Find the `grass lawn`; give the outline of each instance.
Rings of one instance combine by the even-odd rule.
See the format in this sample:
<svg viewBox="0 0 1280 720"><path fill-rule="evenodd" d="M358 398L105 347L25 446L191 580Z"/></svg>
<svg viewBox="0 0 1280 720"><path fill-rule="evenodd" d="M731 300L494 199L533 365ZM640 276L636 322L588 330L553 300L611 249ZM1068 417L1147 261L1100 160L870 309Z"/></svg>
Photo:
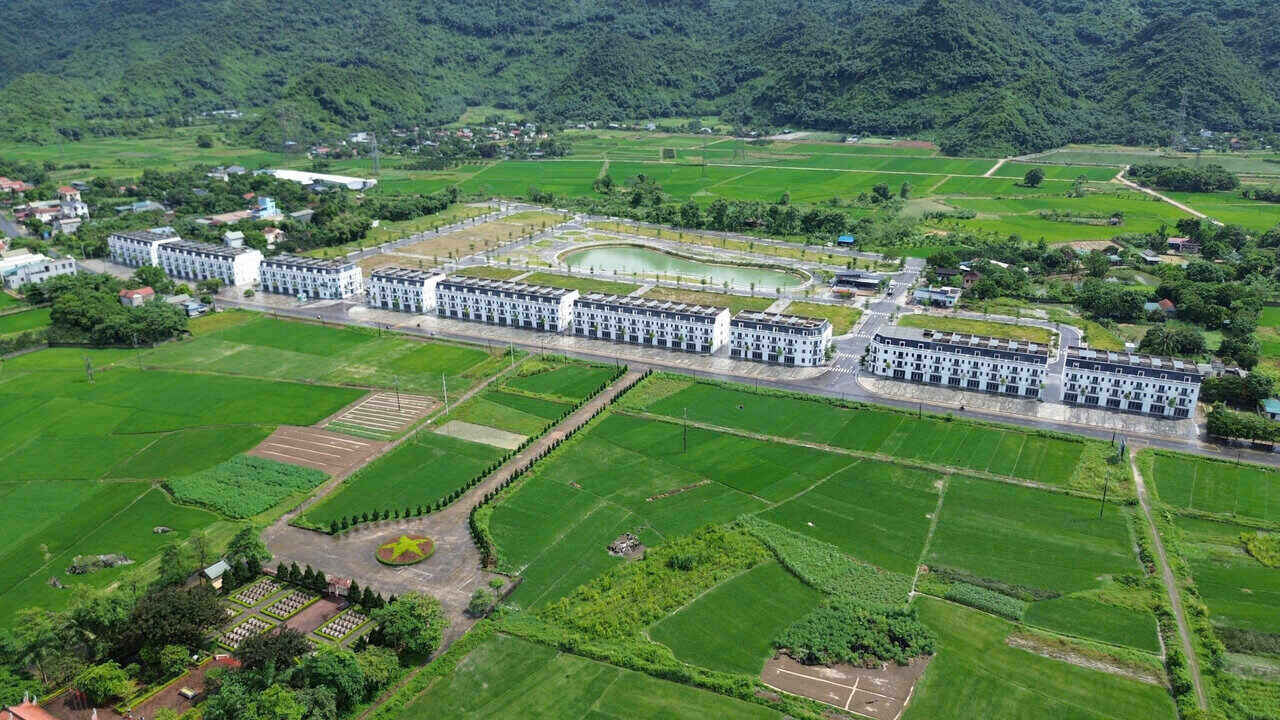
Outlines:
<svg viewBox="0 0 1280 720"><path fill-rule="evenodd" d="M821 597L819 592L805 585L777 562L768 562L760 565L714 588L680 610L655 624L649 631L650 638L671 648L681 661L711 669L759 675L765 661L773 655L772 637L816 607Z"/></svg>
<svg viewBox="0 0 1280 720"><path fill-rule="evenodd" d="M303 527L328 529L331 521L376 510L400 510L432 505L467 482L504 455L504 451L491 446L428 432L421 432L357 472L321 501L309 508L294 522Z"/></svg>
<svg viewBox="0 0 1280 720"><path fill-rule="evenodd" d="M1156 486L1160 501L1172 506L1228 515L1238 515L1272 521L1280 521L1280 473L1261 466L1223 461L1165 452L1143 452L1144 456L1150 457L1151 477L1146 478Z"/></svg>
<svg viewBox="0 0 1280 720"><path fill-rule="evenodd" d="M665 287L653 287L644 293L643 298L714 307L727 307L732 315L744 310L763 311L774 303L776 298L761 296L751 296L669 288Z"/></svg>
<svg viewBox="0 0 1280 720"><path fill-rule="evenodd" d="M568 654L508 636L499 635L486 642L461 661L455 671L437 681L402 712L400 718L446 717L464 720L547 718L580 718L584 720L632 719L637 720L703 720L707 718L732 718L746 720L774 720L781 716L768 708Z"/></svg>
<svg viewBox="0 0 1280 720"><path fill-rule="evenodd" d="M931 567L939 566L1017 585L1066 593L1096 587L1100 576L1140 572L1126 525L1126 509L1108 504L1100 521L1098 517L1099 502L997 482L956 476L951 479L926 561Z"/></svg>
<svg viewBox="0 0 1280 720"><path fill-rule="evenodd" d="M955 604L920 596L915 602L925 623L939 633L938 652L918 685L903 718L907 720L937 720L943 718L999 718L1003 720L1043 720L1047 718L1070 718L1074 720L1172 720L1177 717L1174 704L1164 688L1046 658L1005 645L1005 638L1016 629L1011 623Z"/></svg>
<svg viewBox="0 0 1280 720"><path fill-rule="evenodd" d="M0 316L0 335L13 334L50 326L50 308L40 308L12 314Z"/></svg>
<svg viewBox="0 0 1280 720"><path fill-rule="evenodd" d="M978 335L1006 339L1022 340L1045 345L1052 344L1054 333L1048 329L1035 326L1011 324L928 314L903 315L898 322L899 326Z"/></svg>
<svg viewBox="0 0 1280 720"><path fill-rule="evenodd" d="M799 316L825 318L832 323L832 334L836 336L848 333L856 325L862 314L862 310L854 307L828 304L796 301L790 303L783 312Z"/></svg>
<svg viewBox="0 0 1280 720"><path fill-rule="evenodd" d="M23 301L9 294L6 291L0 290L0 311L9 310L15 308L24 304Z"/></svg>
<svg viewBox="0 0 1280 720"><path fill-rule="evenodd" d="M498 280L509 280L519 275L524 274L527 270L493 265L486 266L475 266L462 268L451 273L451 275L457 275L469 277L474 277Z"/></svg>
<svg viewBox="0 0 1280 720"><path fill-rule="evenodd" d="M540 285L578 290L583 294L594 292L616 295L626 295L641 287L638 284L600 279L561 275L547 272L536 272L524 278L521 282L533 285Z"/></svg>
<svg viewBox="0 0 1280 720"><path fill-rule="evenodd" d="M1068 635L1077 636L1130 647L1157 654L1161 651L1155 616L1149 611L1104 604L1087 598L1062 597L1031 603L1024 617L1024 622Z"/></svg>

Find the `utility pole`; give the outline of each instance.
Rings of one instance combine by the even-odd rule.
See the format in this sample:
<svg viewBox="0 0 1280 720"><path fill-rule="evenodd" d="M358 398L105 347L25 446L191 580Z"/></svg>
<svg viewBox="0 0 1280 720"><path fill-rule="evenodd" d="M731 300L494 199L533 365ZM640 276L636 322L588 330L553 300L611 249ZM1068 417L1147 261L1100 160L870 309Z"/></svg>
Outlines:
<svg viewBox="0 0 1280 720"><path fill-rule="evenodd" d="M446 416L449 411L449 405L447 391L447 376L442 374L442 382L444 401L446 412Z"/></svg>
<svg viewBox="0 0 1280 720"><path fill-rule="evenodd" d="M396 398L397 406L397 413L401 412L401 406L398 385L399 387L399 382L398 375L393 376L394 381ZM442 377L443 380L443 374Z"/></svg>
<svg viewBox="0 0 1280 720"><path fill-rule="evenodd" d="M380 160L376 136L376 132L372 131L370 132L371 142L372 168L372 174L377 177L380 173Z"/></svg>

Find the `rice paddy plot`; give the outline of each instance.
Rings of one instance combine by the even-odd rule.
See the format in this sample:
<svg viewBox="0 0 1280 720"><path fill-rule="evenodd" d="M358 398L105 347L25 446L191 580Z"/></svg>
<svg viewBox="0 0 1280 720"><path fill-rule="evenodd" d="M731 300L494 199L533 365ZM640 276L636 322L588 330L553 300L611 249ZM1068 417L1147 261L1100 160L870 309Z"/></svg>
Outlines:
<svg viewBox="0 0 1280 720"><path fill-rule="evenodd" d="M819 592L805 585L777 562L769 562L757 566L703 594L690 604L652 626L648 632L650 638L671 648L677 657L687 663L720 671L759 674L766 660L773 655L772 639L781 631L816 607L821 597Z"/></svg>
<svg viewBox="0 0 1280 720"><path fill-rule="evenodd" d="M903 720L935 720L939 718L1000 718L1004 720L1042 720L1046 718L1070 718L1074 720L1146 720L1178 717L1173 702L1163 687L1058 661L1008 646L1004 640L1017 629L1012 623L957 605L921 596L914 600L923 621L938 634L938 652L915 690L912 700L903 715Z"/></svg>
<svg viewBox="0 0 1280 720"><path fill-rule="evenodd" d="M779 713L761 706L564 653L509 636L496 635L464 658L453 672L439 680L403 710L398 718L446 717L470 720L545 718L579 718L586 720L625 718L636 720L702 720L706 718L733 718L745 720L777 720Z"/></svg>
<svg viewBox="0 0 1280 720"><path fill-rule="evenodd" d="M138 565L101 569L85 575L70 575L65 571L76 555L122 554L139 564L151 559L166 545L183 541L193 532L204 528L217 520L217 516L203 510L175 505L162 490L140 483L107 483L86 494L78 505L54 519L0 556L0 624L8 625L17 609L33 606L56 610L66 607L74 593L73 587L79 585L100 588L110 584ZM157 535L153 529L159 526L169 527L173 532ZM48 581L55 577L64 587L55 589Z"/></svg>
<svg viewBox="0 0 1280 720"><path fill-rule="evenodd" d="M997 171L996 175L1005 177L1024 178L1027 172L1033 169L1040 169L1047 179L1074 180L1082 176L1091 181L1108 181L1114 178L1120 171L1120 167L1105 167L1086 165L1040 164L1012 162L1003 164Z"/></svg>
<svg viewBox="0 0 1280 720"><path fill-rule="evenodd" d="M1275 611L1280 605L1280 569L1267 567L1246 552L1241 536L1257 530L1236 524L1177 516L1175 522L1183 555L1191 566L1192 575L1200 596L1209 608L1213 625L1260 633L1280 634L1280 616Z"/></svg>
<svg viewBox="0 0 1280 720"><path fill-rule="evenodd" d="M432 505L463 485L504 455L504 451L491 446L428 432L420 432L409 440L357 472L320 502L306 510L295 522L304 527L327 529L331 522L368 512Z"/></svg>
<svg viewBox="0 0 1280 720"><path fill-rule="evenodd" d="M334 328L271 318L264 316L249 322L232 326L216 333L219 338L228 342L319 355L339 355L359 345L370 341L376 337L371 331L363 329L343 328Z"/></svg>
<svg viewBox="0 0 1280 720"><path fill-rule="evenodd" d="M0 316L0 336L28 331L46 327L51 324L49 308L40 308Z"/></svg>
<svg viewBox="0 0 1280 720"><path fill-rule="evenodd" d="M883 569L908 574L914 573L937 504L942 478L937 474L874 461L864 461L838 473L811 490L760 514L762 518L793 531L836 546L847 554Z"/></svg>
<svg viewBox="0 0 1280 720"><path fill-rule="evenodd" d="M581 195L590 191L592 183L598 175L602 164L600 161L507 161L490 165L459 184L459 190L464 194L474 194L508 196L523 196L528 194L530 187L535 187L544 192L550 192L561 195Z"/></svg>
<svg viewBox="0 0 1280 720"><path fill-rule="evenodd" d="M537 435L572 407L568 404L495 390L491 390L474 397L445 416L437 420L436 425L459 421L492 428L526 437Z"/></svg>
<svg viewBox="0 0 1280 720"><path fill-rule="evenodd" d="M695 382L644 406L647 411L680 419L687 408L691 420L801 441L821 443L863 452L874 452L970 470L991 472L1054 485L1064 485L1072 477L1085 446L1083 442L970 423L913 417L904 413L869 408L843 409L825 401L768 395L706 383Z"/></svg>
<svg viewBox="0 0 1280 720"><path fill-rule="evenodd" d="M576 401L582 401L593 395L618 372L616 368L603 366L587 366L576 364L569 364L559 367L551 367L528 375L520 374L503 381L504 386L531 393L556 397Z"/></svg>
<svg viewBox="0 0 1280 720"><path fill-rule="evenodd" d="M1100 520L1098 501L1042 491L999 482L963 477L952 477L925 563L1014 586L1065 593L1097 587L1101 576L1137 573L1140 569L1131 549L1124 508L1107 504Z"/></svg>
<svg viewBox="0 0 1280 720"><path fill-rule="evenodd" d="M1236 224L1256 232L1264 232L1280 224L1280 203L1252 200L1243 198L1236 192L1200 193L1172 193L1165 193L1172 198L1226 224ZM1280 173L1280 164L1276 164L1274 172Z"/></svg>
<svg viewBox="0 0 1280 720"><path fill-rule="evenodd" d="M1161 649L1155 617L1150 611L1105 604L1088 598L1072 597L1062 597L1034 602L1030 605L1023 619L1027 623L1068 635L1087 638L1108 643L1127 646L1153 653L1159 653Z"/></svg>
<svg viewBox="0 0 1280 720"><path fill-rule="evenodd" d="M1257 465L1240 464L1173 453L1153 452L1153 477L1148 479L1155 484L1160 501L1175 507L1228 515L1236 514L1271 521L1280 521L1280 473Z"/></svg>
<svg viewBox="0 0 1280 720"><path fill-rule="evenodd" d="M270 434L271 428L266 426L247 425L211 428L193 428L160 435L141 452L114 466L106 473L106 477L146 479L186 474L206 468L252 448Z"/></svg>

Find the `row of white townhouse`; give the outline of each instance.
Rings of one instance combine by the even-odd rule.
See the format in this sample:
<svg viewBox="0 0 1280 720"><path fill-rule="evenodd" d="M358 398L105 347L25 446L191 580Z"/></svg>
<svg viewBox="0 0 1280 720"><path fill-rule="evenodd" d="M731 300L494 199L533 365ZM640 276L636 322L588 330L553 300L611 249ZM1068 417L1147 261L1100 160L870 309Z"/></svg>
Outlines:
<svg viewBox="0 0 1280 720"><path fill-rule="evenodd" d="M1069 347L1064 368L1063 403L1179 419L1191 417L1194 413L1202 382L1208 374L1208 366L1199 366L1174 358L1095 350L1078 347Z"/></svg>
<svg viewBox="0 0 1280 720"><path fill-rule="evenodd" d="M1045 384L1049 379L1049 347L1033 343L911 328L889 327L877 332L868 348L865 366L879 377L1041 400ZM1209 368L1166 357L1101 351L1074 346L1066 348L1064 361L1054 378L1062 383L1064 404L1177 419L1193 417L1203 379L1209 375Z"/></svg>
<svg viewBox="0 0 1280 720"><path fill-rule="evenodd" d="M957 389L987 392L1036 399L1040 399L1048 368L1049 348L1039 344L964 334L890 326L877 331L868 348L868 363L873 373L886 378L946 386Z"/></svg>
<svg viewBox="0 0 1280 720"><path fill-rule="evenodd" d="M702 353L715 353L729 338L729 312L727 308L693 305L635 297L591 293L578 299L573 308L573 333L580 336Z"/></svg>
<svg viewBox="0 0 1280 720"><path fill-rule="evenodd" d="M353 262L304 257L285 254L262 259L260 277L262 290L271 293L304 296L311 298L334 299L349 298L363 291L363 275L360 267Z"/></svg>
<svg viewBox="0 0 1280 720"><path fill-rule="evenodd" d="M263 257L261 252L255 249L189 241L180 239L158 245L157 250L158 265L171 277L197 281L219 279L227 286L241 286L252 285L258 281L260 268Z"/></svg>
<svg viewBox="0 0 1280 720"><path fill-rule="evenodd" d="M829 321L781 314L744 312L731 319L729 309L599 293L580 295L579 291L507 281L456 276L445 277L432 273L394 268L385 270L386 279L371 277L368 295L371 306L416 311L418 307L430 307L433 286L437 316L555 332L570 332L576 336L707 354L729 345L735 358L798 366L815 366L826 362L832 333Z"/></svg>

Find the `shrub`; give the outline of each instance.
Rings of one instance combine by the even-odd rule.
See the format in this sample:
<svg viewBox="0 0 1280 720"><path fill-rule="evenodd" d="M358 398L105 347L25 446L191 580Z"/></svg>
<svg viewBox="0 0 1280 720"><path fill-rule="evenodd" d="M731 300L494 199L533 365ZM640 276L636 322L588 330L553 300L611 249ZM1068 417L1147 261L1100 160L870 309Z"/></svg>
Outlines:
<svg viewBox="0 0 1280 720"><path fill-rule="evenodd" d="M467 612L473 617L481 617L485 615L496 602L496 598L493 592L485 588L477 588L470 599L467 608Z"/></svg>
<svg viewBox="0 0 1280 720"><path fill-rule="evenodd" d="M903 574L882 570L849 557L837 547L808 537L756 517L746 517L739 521L744 528L772 550L781 563L807 584L826 593L854 598L873 604L894 605L904 603L911 588L911 578Z"/></svg>
<svg viewBox="0 0 1280 720"><path fill-rule="evenodd" d="M805 664L827 664L842 662L863 665L873 662L891 661L906 666L913 657L932 654L936 643L936 635L919 620L915 608L897 608L867 605L849 598L832 598L781 633L774 641L776 647L786 649L793 658Z"/></svg>
<svg viewBox="0 0 1280 720"><path fill-rule="evenodd" d="M1254 532L1252 533L1243 533L1240 538L1247 552L1261 563L1269 567L1280 568L1280 533L1270 533Z"/></svg>
<svg viewBox="0 0 1280 720"><path fill-rule="evenodd" d="M945 595L946 599L971 607L1014 620L1021 620L1027 608L1027 603L1017 599L999 593L986 588L962 582L956 582L950 587Z"/></svg>

